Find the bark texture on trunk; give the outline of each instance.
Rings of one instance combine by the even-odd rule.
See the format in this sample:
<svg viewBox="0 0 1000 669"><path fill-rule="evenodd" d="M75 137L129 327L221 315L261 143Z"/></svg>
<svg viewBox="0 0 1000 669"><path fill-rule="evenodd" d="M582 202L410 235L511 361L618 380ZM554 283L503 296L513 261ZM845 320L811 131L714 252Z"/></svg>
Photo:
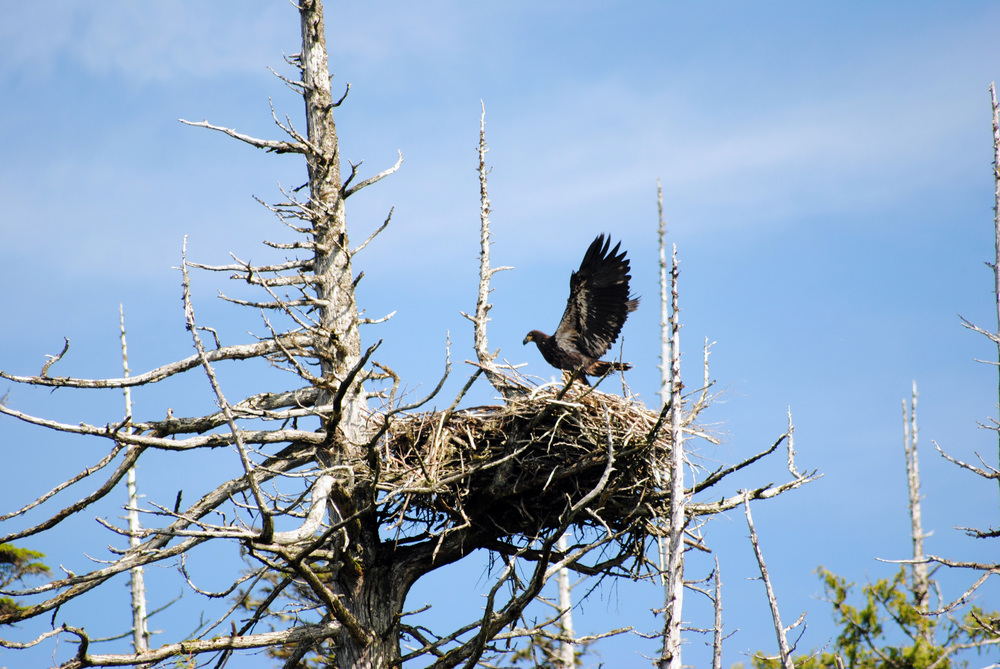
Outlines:
<svg viewBox="0 0 1000 669"><path fill-rule="evenodd" d="M369 640L361 643L345 634L337 643L330 667L340 669L385 669L398 665L400 654L400 615L410 583L394 578L392 567L371 565L360 577L347 582L341 578L341 584L346 590L342 594L352 613L370 636Z"/></svg>
<svg viewBox="0 0 1000 669"><path fill-rule="evenodd" d="M367 400L358 375L351 380L350 375L361 359L361 349L354 281L346 222L345 196L341 174L338 142L334 118L325 38L322 2L318 0L303 0L300 5L302 40L300 59L307 126L307 157L310 198L308 204L313 230L315 253L316 296L320 302L318 332L313 346L320 359L327 394L337 393L342 382L350 382L351 386L343 395L340 414L334 417L336 424L328 426L336 431L342 448L348 451L365 441L364 414Z"/></svg>
<svg viewBox="0 0 1000 669"><path fill-rule="evenodd" d="M326 425L328 452L319 456L330 464L364 461L369 434L366 425L367 398L359 369L362 360L359 322L345 210L346 193L342 177L327 56L322 0L300 0L302 47L300 58L308 140L309 209L315 247L316 296L320 302L319 323L313 346L321 363L324 400L341 397ZM345 552L345 567L335 574L331 589L367 635L366 639L345 632L337 642L332 665L342 669L363 669L392 666L399 657L399 617L410 582L396 578L380 558L381 545L376 524L363 517L347 529L351 541ZM345 519L361 507L374 492L354 483L333 492L338 514Z"/></svg>

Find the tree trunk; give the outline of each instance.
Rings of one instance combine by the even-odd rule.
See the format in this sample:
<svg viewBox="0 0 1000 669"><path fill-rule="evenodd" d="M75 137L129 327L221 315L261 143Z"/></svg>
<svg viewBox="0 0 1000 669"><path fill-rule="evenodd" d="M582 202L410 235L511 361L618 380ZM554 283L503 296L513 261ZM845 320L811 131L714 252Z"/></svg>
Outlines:
<svg viewBox="0 0 1000 669"><path fill-rule="evenodd" d="M386 669L399 665L400 651L399 615L402 611L409 583L394 577L393 568L375 567L350 584L344 598L360 624L370 635L370 641L361 643L346 634L336 645L330 669Z"/></svg>
<svg viewBox="0 0 1000 669"><path fill-rule="evenodd" d="M326 398L338 391L340 383L349 382L351 387L343 395L340 415L334 416L327 428L334 431L342 449L349 451L364 442L364 413L366 397L358 377L349 379L351 372L362 358L349 243L346 225L346 214L338 142L334 120L321 0L303 0L300 4L302 51L300 55L309 147L307 154L310 201L308 205L314 233L316 288L320 320L314 348L321 362Z"/></svg>
<svg viewBox="0 0 1000 669"><path fill-rule="evenodd" d="M319 454L324 464L364 462L368 431L365 424L367 396L363 388L363 375L357 370L362 361L358 317L346 220L345 199L328 66L322 0L299 0L303 49L300 56L309 148L307 152L310 200L308 204L315 245L316 296L319 302L319 326L312 344L321 364L323 382L321 404L328 404L335 396L341 399L326 424L328 452ZM380 545L377 526L364 518L347 529L351 540L342 568L335 576L331 589L368 637L345 632L336 643L332 665L342 669L361 669L389 667L399 658L399 617L409 583L394 578L388 567L377 567ZM364 483L364 476L357 476L357 483L335 492L336 512L346 519L373 494Z"/></svg>

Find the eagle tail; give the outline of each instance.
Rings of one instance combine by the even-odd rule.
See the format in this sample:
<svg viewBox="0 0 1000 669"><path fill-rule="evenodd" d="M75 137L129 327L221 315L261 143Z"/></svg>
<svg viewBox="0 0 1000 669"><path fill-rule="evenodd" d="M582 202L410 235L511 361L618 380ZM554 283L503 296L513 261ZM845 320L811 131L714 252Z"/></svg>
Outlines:
<svg viewBox="0 0 1000 669"><path fill-rule="evenodd" d="M602 376L613 371L626 371L631 369L632 365L628 363L613 361L606 361L601 360L593 362L585 371L588 375L595 376Z"/></svg>

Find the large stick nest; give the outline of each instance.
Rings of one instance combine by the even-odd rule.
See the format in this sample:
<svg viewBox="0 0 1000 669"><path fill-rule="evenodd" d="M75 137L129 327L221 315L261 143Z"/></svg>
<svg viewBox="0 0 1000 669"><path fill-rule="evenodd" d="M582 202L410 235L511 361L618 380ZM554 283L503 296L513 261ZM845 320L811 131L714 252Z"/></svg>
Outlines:
<svg viewBox="0 0 1000 669"><path fill-rule="evenodd" d="M569 508L596 489L596 495L576 514L575 525L596 525L631 535L663 532L661 524L650 520L667 518L670 442L662 417L636 402L575 385L562 399L548 386L501 406L485 406L450 412L433 412L395 417L388 429L380 488L391 497L386 510L400 521L400 526L417 524L432 533L467 524L480 527L493 536L530 535L561 524ZM607 477L609 454L613 465Z"/></svg>

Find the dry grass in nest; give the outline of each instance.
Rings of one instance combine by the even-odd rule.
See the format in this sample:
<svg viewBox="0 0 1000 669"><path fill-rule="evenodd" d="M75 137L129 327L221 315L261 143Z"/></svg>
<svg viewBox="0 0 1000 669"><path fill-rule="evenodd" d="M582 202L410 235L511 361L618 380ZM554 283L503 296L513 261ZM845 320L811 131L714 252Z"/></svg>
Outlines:
<svg viewBox="0 0 1000 669"><path fill-rule="evenodd" d="M496 535L534 535L541 530L558 526L566 510L596 488L601 488L573 523L604 526L616 532L646 535L655 530L649 520L654 516L666 518L670 436L660 417L637 402L576 385L560 399L552 387L544 387L502 406L485 406L450 412L431 412L395 418L388 431L380 489L393 497L386 510L404 525L418 524L435 533L469 523ZM602 486L609 459L609 442L613 458L613 468Z"/></svg>

